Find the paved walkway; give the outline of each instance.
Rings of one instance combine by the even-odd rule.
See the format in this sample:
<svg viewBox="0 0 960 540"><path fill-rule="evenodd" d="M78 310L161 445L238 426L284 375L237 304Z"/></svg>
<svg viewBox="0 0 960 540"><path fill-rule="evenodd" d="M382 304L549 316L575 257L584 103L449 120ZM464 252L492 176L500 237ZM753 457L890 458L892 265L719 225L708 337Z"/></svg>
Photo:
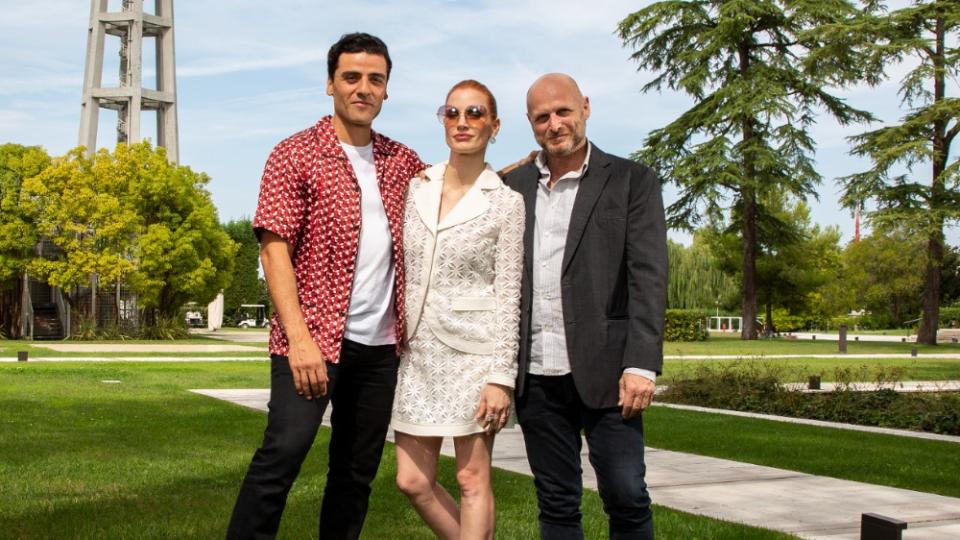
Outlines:
<svg viewBox="0 0 960 540"><path fill-rule="evenodd" d="M34 341L31 345L48 349L58 352L73 353L136 353L140 352L147 353L209 353L232 352L254 352L265 351L266 347L261 347L231 344L189 344L171 343L137 344L68 343L38 342Z"/></svg>
<svg viewBox="0 0 960 540"><path fill-rule="evenodd" d="M960 538L960 499L907 490L818 476L720 459L651 448L647 448L648 481L653 499L658 504L684 511L791 533L805 538L829 540L858 540L861 513L872 512L908 521L909 526L902 537L907 540L943 540ZM500 468L529 475L520 428L502 430L494 449L494 465ZM264 412L270 391L261 389L239 389L235 390L193 390L198 393L232 402ZM592 468L587 465L584 469L584 485L596 489L596 480ZM452 455L452 444L448 438L442 449L445 455Z"/></svg>
<svg viewBox="0 0 960 540"><path fill-rule="evenodd" d="M917 357L907 353L878 353L856 354L835 353L823 354L774 354L752 353L743 353L741 354L707 355L665 355L664 359L681 360L725 360L748 359L838 359L876 359L880 358L893 359L927 358L932 359L960 359L960 353L918 353Z"/></svg>
<svg viewBox="0 0 960 540"><path fill-rule="evenodd" d="M253 342L260 343L269 341L269 329L249 329L221 328L214 331L203 329L191 329L190 333L195 336L241 343L249 343Z"/></svg>

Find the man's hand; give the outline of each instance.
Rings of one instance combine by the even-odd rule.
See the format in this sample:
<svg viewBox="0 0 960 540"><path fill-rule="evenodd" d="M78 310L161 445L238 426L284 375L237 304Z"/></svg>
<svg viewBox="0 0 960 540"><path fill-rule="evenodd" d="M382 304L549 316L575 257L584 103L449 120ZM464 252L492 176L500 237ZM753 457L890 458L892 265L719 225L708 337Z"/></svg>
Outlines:
<svg viewBox="0 0 960 540"><path fill-rule="evenodd" d="M639 414L648 407L652 402L655 390L655 383L652 381L642 376L628 373L623 373L619 383L619 397L618 406L622 406L622 415L624 419L630 419Z"/></svg>
<svg viewBox="0 0 960 540"><path fill-rule="evenodd" d="M485 386L482 392L479 405L475 417L476 421L482 425L486 433L491 434L498 432L502 429L508 420L511 401L510 394L510 389L502 385L490 383Z"/></svg>
<svg viewBox="0 0 960 540"><path fill-rule="evenodd" d="M539 152L537 149L526 156L515 162L497 171L498 176L502 178L506 176L507 174L520 167L530 163L534 162Z"/></svg>
<svg viewBox="0 0 960 540"><path fill-rule="evenodd" d="M291 343L289 349L288 357L295 387L298 395L305 396L308 400L327 394L329 380L326 368L326 362L314 341L310 337L295 344Z"/></svg>

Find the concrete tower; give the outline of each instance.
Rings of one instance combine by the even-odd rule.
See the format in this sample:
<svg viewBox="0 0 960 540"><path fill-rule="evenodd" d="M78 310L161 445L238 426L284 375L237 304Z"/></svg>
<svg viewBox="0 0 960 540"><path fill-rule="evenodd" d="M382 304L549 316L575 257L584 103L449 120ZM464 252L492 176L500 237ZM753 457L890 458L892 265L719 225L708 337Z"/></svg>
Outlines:
<svg viewBox="0 0 960 540"><path fill-rule="evenodd" d="M141 112L145 110L157 111L156 145L166 147L168 159L178 162L178 141L173 14L173 0L155 0L155 14L144 14L144 0L122 0L122 12L108 12L108 0L92 0L84 83L80 133L80 144L86 146L89 153L96 151L99 109L106 108L118 111L117 142L139 142L141 138ZM120 53L119 87L103 87L102 82L105 38L107 34L118 36L121 42ZM156 89L143 89L142 80L143 66L142 47L144 37L156 38Z"/></svg>

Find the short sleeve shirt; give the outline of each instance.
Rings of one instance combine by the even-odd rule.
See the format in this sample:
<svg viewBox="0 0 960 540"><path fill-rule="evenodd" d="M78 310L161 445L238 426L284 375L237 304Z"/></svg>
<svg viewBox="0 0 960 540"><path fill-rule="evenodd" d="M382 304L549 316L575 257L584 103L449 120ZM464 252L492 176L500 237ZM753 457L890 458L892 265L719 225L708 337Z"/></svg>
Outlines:
<svg viewBox="0 0 960 540"><path fill-rule="evenodd" d="M338 363L355 272L361 223L361 191L355 174L334 130L331 116L325 116L316 125L284 140L274 148L264 168L253 227L258 236L265 229L283 238L293 249L293 264L301 309L311 336L328 362ZM403 145L374 132L372 138L377 181L389 225L395 269L393 283L382 285L394 287L394 303L396 342L400 347L404 334L403 254L402 233L405 194L409 180L425 167L415 152ZM288 355L288 340L276 314L273 318L269 344L270 355Z"/></svg>

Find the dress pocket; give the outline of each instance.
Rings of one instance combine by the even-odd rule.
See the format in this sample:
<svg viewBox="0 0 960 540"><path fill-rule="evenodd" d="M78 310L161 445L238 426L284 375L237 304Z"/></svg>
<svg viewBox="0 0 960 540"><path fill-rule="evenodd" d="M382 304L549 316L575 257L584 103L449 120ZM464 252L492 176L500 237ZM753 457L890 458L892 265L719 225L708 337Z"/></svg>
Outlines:
<svg viewBox="0 0 960 540"><path fill-rule="evenodd" d="M453 311L486 311L496 309L496 299L491 297L459 297L450 300L450 309Z"/></svg>

